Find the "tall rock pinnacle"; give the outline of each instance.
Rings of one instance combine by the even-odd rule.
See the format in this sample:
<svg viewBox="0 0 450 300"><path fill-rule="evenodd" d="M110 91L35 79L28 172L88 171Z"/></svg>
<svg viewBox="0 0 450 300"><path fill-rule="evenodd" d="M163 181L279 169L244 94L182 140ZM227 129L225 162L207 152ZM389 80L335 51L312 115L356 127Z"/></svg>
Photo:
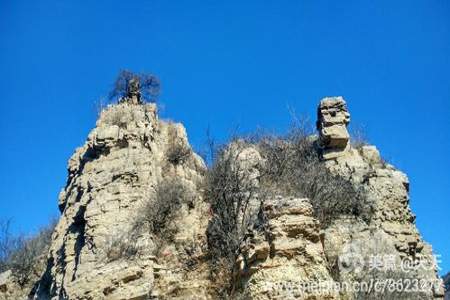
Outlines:
<svg viewBox="0 0 450 300"><path fill-rule="evenodd" d="M166 182L175 182L192 195L190 205L182 203L173 221L177 229L174 238L177 242L170 246L158 245L170 260L170 264L175 268L182 270L184 257L175 255L178 251L183 252L183 248L201 243L204 235L206 209L197 192L206 168L202 160L190 150L185 130L180 124L158 120L155 104L141 104L124 102L110 107L104 110L84 145L76 150L69 162L67 185L59 195L59 207L62 214L54 235L46 271L37 288L35 299L146 299L158 292L158 286L167 284L165 278L183 283L182 271L174 272L168 277L157 275L161 268L156 262L156 241L143 224L150 221L140 217L145 209L156 199L155 195ZM170 152L179 147L185 150L183 159L175 162L169 160ZM198 248L191 248L192 255L198 254ZM135 97L137 92L133 89L130 96ZM134 255L125 259L128 252Z"/></svg>
<svg viewBox="0 0 450 300"><path fill-rule="evenodd" d="M342 97L329 97L321 100L318 109L317 125L316 125L319 132L320 143L323 148L323 152L322 154L324 159L331 159L339 156L348 150L350 137L347 128L350 121L350 115L347 109L346 103Z"/></svg>

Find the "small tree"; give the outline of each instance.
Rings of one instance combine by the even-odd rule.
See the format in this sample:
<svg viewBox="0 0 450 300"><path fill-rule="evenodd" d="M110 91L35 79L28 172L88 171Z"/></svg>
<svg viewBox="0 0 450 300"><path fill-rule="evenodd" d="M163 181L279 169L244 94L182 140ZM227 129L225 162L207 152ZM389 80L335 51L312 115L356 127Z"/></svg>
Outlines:
<svg viewBox="0 0 450 300"><path fill-rule="evenodd" d="M160 90L160 81L155 75L146 73L134 73L130 71L126 70L121 70L114 84L114 88L110 93L109 98L114 101L121 100L131 99L135 96L139 104L146 101L154 102L159 94Z"/></svg>
<svg viewBox="0 0 450 300"><path fill-rule="evenodd" d="M225 266L232 267L237 255L238 248L244 237L246 231L255 216L250 208L250 202L253 200L257 201L261 191L255 183L251 173L247 172L240 162L240 156L246 148L247 144L243 141L235 140L228 146L223 146L216 150L214 155L217 159L213 163L207 174L206 178L205 197L210 203L213 216L208 225L208 244L213 257L216 262L225 262ZM218 267L223 267L220 263Z"/></svg>

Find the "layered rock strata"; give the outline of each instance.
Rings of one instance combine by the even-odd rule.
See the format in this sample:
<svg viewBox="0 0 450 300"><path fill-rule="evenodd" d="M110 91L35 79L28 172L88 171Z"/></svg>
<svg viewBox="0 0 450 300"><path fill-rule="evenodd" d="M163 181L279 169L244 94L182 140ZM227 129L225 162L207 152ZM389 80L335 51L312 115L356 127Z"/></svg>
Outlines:
<svg viewBox="0 0 450 300"><path fill-rule="evenodd" d="M318 113L316 126L319 133L320 144L323 149L322 153L323 159L329 159L337 157L343 154L347 150L349 149L349 142L350 138L347 127L350 122L350 117L345 100L341 97L329 97L321 100L318 109Z"/></svg>
<svg viewBox="0 0 450 300"><path fill-rule="evenodd" d="M331 286L334 282L327 268L327 263L322 244L322 237L319 223L313 216L313 208L307 199L277 197L265 202L261 208L261 214L267 218L264 228L249 231L241 247L236 267L237 272L236 279L243 295L249 299L338 299L338 295L331 290L310 290L306 285L314 283L324 287Z"/></svg>
<svg viewBox="0 0 450 300"><path fill-rule="evenodd" d="M207 169L201 158L192 151L183 125L159 120L155 104L141 104L132 97L104 110L84 145L77 149L69 161L67 182L59 197L60 219L52 238L52 242L43 274L31 291L16 284L10 271L0 274L0 299L217 299L220 293L210 270L211 257L206 240L208 223L214 217L207 200L203 198L203 183ZM390 279L424 280L433 284L416 294L395 293L397 299L443 299L444 291L437 274L431 246L424 242L415 225L415 217L409 206L409 182L407 176L383 160L375 146L352 147L347 129L351 117L343 97L324 98L319 104L317 125L322 162L333 173L350 181L364 190L373 211L370 221L350 216L338 218L326 226L319 223L309 200L292 196L273 196L263 199L256 193L250 198L248 210L259 219L241 223L252 223L239 249L233 275L229 280L234 289L229 292L232 299L382 299L393 295L337 290L332 287L338 284ZM143 218L147 209L157 205L158 193L163 185L182 185L184 195L189 195L189 202L182 202L175 212L171 212L167 225L171 233L170 238L163 240L161 236L149 229L150 220ZM236 143L231 145L225 155L236 155L236 161L231 168L248 181L246 186L258 192L263 169L268 167L257 147ZM411 263L406 271L401 268L405 261Z"/></svg>
<svg viewBox="0 0 450 300"><path fill-rule="evenodd" d="M76 150L69 162L67 183L59 197L59 207L62 215L54 233L46 271L37 287L35 299L147 299L152 296L170 294L167 281L178 284L170 284L172 290L186 286L194 293L195 285L186 284L181 271L184 247L190 246L192 256L202 257L200 245L204 239L205 213L206 207L198 191L205 169L203 161L190 150L177 165L168 160L169 152L180 145L186 149L190 149L184 129L181 125L158 120L155 104L136 105L126 102L105 109L84 145ZM140 217L147 201L154 201L157 187L166 178L176 178L194 194L192 207L183 206L174 221L176 228L175 242L156 251L155 239L148 230L132 231ZM136 252L131 259L125 256L121 247L132 247ZM154 256L164 253L163 258Z"/></svg>

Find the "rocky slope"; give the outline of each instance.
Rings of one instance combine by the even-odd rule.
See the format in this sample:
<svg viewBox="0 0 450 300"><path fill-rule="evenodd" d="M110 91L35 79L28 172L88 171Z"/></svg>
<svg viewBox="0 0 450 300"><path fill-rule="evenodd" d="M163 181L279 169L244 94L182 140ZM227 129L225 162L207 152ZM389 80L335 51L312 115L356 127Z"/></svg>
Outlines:
<svg viewBox="0 0 450 300"><path fill-rule="evenodd" d="M217 299L223 295L222 287L217 285L219 275L212 270L207 240L207 228L213 214L202 192L207 168L201 158L192 151L182 125L158 119L156 105L123 101L104 110L84 145L77 149L69 161L67 183L59 196L60 219L54 233L43 275L30 290L12 287L8 274L0 274L0 299L188 299ZM251 203L253 210L264 216L264 231L250 226L240 245L232 276L232 289L228 291L232 299L391 299L444 299L443 288L437 276L430 246L423 241L414 223L415 218L409 207L409 183L406 175L384 162L375 146L352 147L347 129L350 118L344 99L339 97L322 99L318 109L318 142L321 148L322 163L333 173L346 178L364 189L373 208L373 216L370 222L348 217L338 218L325 227L320 223L309 200L305 198L272 195L261 204ZM388 279L424 280L433 283L417 292L360 291L332 288L339 285ZM150 220L146 211L161 204L174 186L182 186L182 200L175 211L160 210L156 213L170 215L163 231L155 231L154 213ZM256 148L242 151L243 171L251 173L252 184L258 185L260 165L264 163ZM324 289L310 287L313 283L328 287ZM400 269L406 261L408 269Z"/></svg>
<svg viewBox="0 0 450 300"><path fill-rule="evenodd" d="M444 277L444 284L446 292L445 296L445 300L450 300L450 273L449 273L445 276Z"/></svg>

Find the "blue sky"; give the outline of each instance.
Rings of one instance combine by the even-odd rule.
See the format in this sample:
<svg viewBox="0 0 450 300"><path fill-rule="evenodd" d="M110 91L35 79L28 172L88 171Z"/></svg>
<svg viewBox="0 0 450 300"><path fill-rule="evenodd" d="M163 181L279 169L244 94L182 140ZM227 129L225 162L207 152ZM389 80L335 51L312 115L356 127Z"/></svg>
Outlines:
<svg viewBox="0 0 450 300"><path fill-rule="evenodd" d="M156 1L40 1L0 0L0 218L13 218L16 231L33 231L57 213L57 194L65 183L67 161L75 148L83 143L96 120L96 103L108 93L118 71L123 68L156 73L162 81L162 116L183 122L194 146L201 147L208 125L216 137L223 138L237 125L244 131L262 127L277 130L284 130L290 122L288 106L314 119L317 103L323 96L342 95L347 100L354 124L364 127L369 138L387 159L409 175L411 183L411 207L416 214L419 230L442 258L443 271L450 271L450 174L450 133L450 2L446 0L401 1L373 0L341 1Z"/></svg>

